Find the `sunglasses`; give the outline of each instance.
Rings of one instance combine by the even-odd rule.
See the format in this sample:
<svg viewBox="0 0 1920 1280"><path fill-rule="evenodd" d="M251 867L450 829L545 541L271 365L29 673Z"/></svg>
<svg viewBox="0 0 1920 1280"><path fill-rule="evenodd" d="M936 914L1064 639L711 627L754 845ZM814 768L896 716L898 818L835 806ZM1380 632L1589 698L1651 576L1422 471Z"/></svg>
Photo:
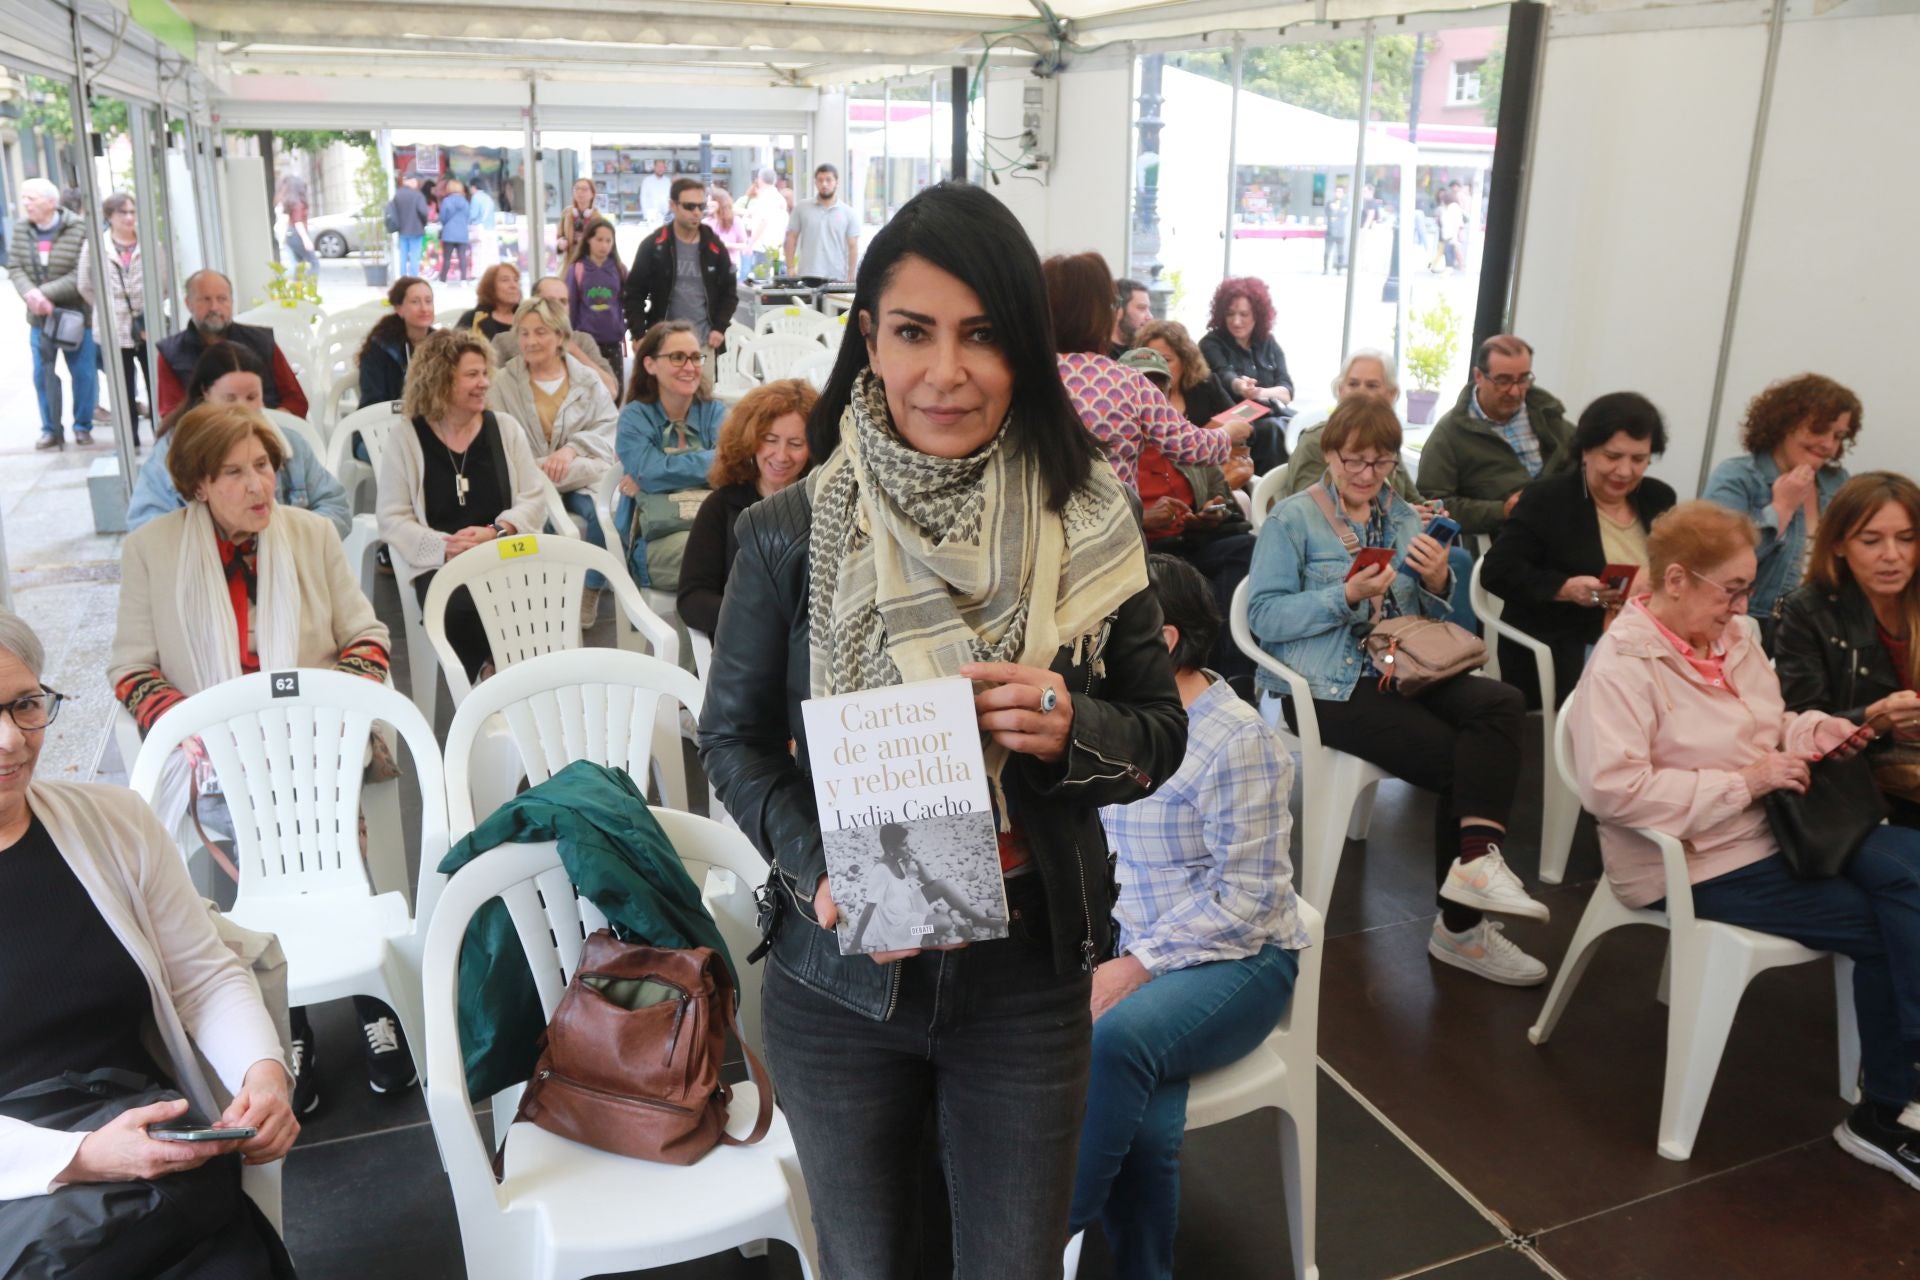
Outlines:
<svg viewBox="0 0 1920 1280"><path fill-rule="evenodd" d="M706 202L680 202L678 207L686 211L699 212L703 211L708 207Z"/></svg>

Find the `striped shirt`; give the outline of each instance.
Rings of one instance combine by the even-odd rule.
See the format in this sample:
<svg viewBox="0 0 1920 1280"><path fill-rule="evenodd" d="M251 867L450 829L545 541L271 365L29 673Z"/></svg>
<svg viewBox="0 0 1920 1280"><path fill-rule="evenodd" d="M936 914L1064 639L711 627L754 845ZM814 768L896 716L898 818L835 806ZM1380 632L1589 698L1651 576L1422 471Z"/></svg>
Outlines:
<svg viewBox="0 0 1920 1280"><path fill-rule="evenodd" d="M1272 731L1224 680L1217 678L1190 708L1187 752L1179 770L1152 795L1127 805L1103 807L1101 817L1117 855L1120 890L1114 913L1120 927L1120 947L1156 975L1211 962L1244 958L1273 943L1296 951L1310 945L1291 882L1289 802L1294 762Z"/></svg>
<svg viewBox="0 0 1920 1280"><path fill-rule="evenodd" d="M1527 470L1531 478L1538 478L1543 468L1543 460L1538 436L1531 427L1524 400L1515 415L1505 423L1494 422L1480 407L1477 392L1469 397L1470 416L1493 425L1513 450Z"/></svg>

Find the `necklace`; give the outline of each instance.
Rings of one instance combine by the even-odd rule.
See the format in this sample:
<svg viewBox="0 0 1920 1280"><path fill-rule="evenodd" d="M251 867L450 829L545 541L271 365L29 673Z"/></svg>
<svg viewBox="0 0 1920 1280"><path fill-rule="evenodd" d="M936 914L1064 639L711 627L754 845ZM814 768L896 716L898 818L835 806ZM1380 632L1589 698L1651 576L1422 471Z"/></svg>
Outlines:
<svg viewBox="0 0 1920 1280"><path fill-rule="evenodd" d="M443 442L443 447L447 452L450 464L455 470L455 485L457 502L462 508L466 505L471 484L465 474L465 468L470 450L457 454Z"/></svg>

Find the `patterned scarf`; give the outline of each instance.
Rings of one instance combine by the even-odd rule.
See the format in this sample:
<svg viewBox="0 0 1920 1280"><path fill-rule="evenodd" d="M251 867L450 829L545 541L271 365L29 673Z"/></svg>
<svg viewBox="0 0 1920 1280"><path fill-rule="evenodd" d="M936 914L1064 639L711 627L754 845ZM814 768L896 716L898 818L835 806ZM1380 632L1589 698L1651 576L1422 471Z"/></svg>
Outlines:
<svg viewBox="0 0 1920 1280"><path fill-rule="evenodd" d="M812 693L817 697L953 675L964 662L1008 661L1046 668L1065 644L1081 662L1110 614L1147 585L1142 539L1116 475L1103 460L1057 515L1047 509L1041 470L1032 458L1007 447L1007 423L984 449L964 459L937 458L912 449L891 428L882 382L863 372L840 424L840 446L810 480L813 490L809 607ZM1007 751L989 742L985 755L1004 829L1007 811L996 793Z"/></svg>

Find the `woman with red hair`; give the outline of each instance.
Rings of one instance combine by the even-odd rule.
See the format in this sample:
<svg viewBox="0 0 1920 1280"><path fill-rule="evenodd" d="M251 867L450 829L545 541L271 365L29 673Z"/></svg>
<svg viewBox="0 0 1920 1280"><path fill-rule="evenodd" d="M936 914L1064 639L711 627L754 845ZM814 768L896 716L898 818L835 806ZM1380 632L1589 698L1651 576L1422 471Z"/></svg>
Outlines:
<svg viewBox="0 0 1920 1280"><path fill-rule="evenodd" d="M1255 423L1250 446L1257 473L1264 474L1287 460L1283 419L1290 417L1294 389L1283 351L1271 335L1276 312L1266 284L1256 277L1246 276L1225 278L1216 290L1211 303L1208 329L1199 347L1221 385L1235 401L1254 400L1266 404L1273 413Z"/></svg>

